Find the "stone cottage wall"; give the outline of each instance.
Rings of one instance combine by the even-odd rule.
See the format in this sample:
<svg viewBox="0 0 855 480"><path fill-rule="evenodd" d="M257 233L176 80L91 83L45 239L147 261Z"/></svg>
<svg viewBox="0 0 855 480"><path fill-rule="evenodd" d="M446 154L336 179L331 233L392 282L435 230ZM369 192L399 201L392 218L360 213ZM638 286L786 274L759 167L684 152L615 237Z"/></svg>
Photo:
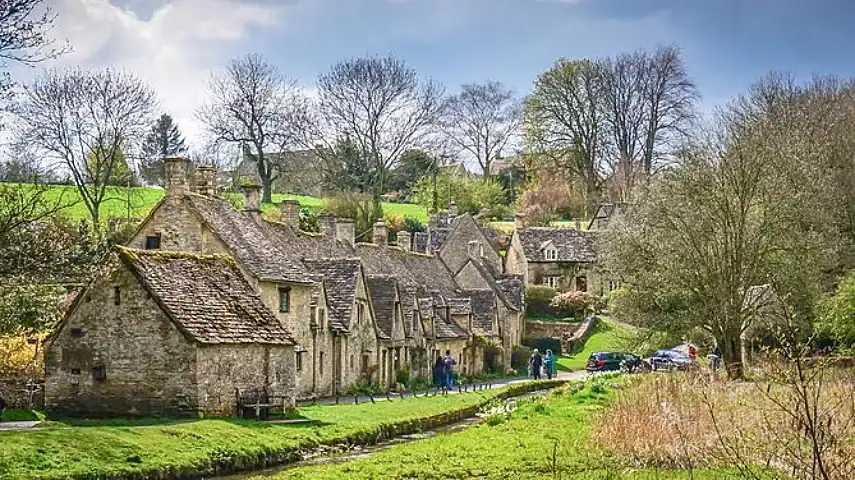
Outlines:
<svg viewBox="0 0 855 480"><path fill-rule="evenodd" d="M196 347L178 330L127 269L121 267L89 288L63 327L46 345L45 407L48 411L67 414L112 415L173 415L194 413L198 405L196 394ZM94 367L103 367L105 379L95 380ZM119 288L119 305L115 300L115 287Z"/></svg>
<svg viewBox="0 0 855 480"><path fill-rule="evenodd" d="M197 357L198 373L198 392L200 407L207 413L226 416L235 414L237 399L237 388L244 392L253 390L265 391L271 396L283 396L287 407L294 406L294 351L293 346L248 344L199 345Z"/></svg>

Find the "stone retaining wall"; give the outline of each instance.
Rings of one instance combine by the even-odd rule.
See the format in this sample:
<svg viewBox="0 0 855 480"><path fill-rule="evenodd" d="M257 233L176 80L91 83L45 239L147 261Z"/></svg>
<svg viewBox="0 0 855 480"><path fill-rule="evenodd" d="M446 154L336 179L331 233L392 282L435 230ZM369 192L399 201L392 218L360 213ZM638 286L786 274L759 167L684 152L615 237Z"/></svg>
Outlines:
<svg viewBox="0 0 855 480"><path fill-rule="evenodd" d="M571 335L578 329L581 324L577 323L549 322L526 320L525 325L525 334L527 338L551 338L560 339L566 334Z"/></svg>
<svg viewBox="0 0 855 480"><path fill-rule="evenodd" d="M32 404L30 401L31 396L28 392L28 385L31 379L20 377L8 378L0 379L0 396L7 402L7 408L30 408L39 410L43 409L43 384L35 384L36 391L32 398Z"/></svg>

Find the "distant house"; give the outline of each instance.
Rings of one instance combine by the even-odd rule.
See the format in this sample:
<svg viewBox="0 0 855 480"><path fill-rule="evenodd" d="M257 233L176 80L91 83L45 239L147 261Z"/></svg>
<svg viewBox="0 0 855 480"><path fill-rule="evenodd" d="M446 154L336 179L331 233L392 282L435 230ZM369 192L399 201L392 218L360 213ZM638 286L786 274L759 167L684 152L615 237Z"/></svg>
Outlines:
<svg viewBox="0 0 855 480"><path fill-rule="evenodd" d="M294 405L294 341L290 333L265 306L232 259L221 256L201 256L187 253L151 252L119 248L100 274L78 294L67 315L45 344L45 404L48 411L66 414L105 416L110 415L230 415L234 412L236 389L263 391L283 399L286 407Z"/></svg>
<svg viewBox="0 0 855 480"><path fill-rule="evenodd" d="M472 177L472 173L467 170L462 162L457 162L444 165L439 165L438 169L440 175L446 176L454 178L459 178L468 179Z"/></svg>
<svg viewBox="0 0 855 480"><path fill-rule="evenodd" d="M597 251L593 233L572 228L541 227L515 228L505 262L506 272L522 276L526 285L546 285L560 290L602 292L597 270Z"/></svg>

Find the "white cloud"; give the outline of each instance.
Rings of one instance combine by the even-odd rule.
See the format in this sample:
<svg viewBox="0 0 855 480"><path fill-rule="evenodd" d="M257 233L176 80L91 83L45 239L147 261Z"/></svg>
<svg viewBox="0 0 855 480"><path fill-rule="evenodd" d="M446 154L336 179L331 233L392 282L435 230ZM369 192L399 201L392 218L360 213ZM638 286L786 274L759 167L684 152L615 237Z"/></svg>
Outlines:
<svg viewBox="0 0 855 480"><path fill-rule="evenodd" d="M211 70L222 67L246 38L259 29L282 27L302 5L284 6L279 2L265 4L234 0L176 0L162 1L152 9L148 4L151 14L145 19L127 5L120 6L110 0L59 0L53 8L58 17L55 34L59 38L68 40L74 50L57 61L61 64L88 67L122 67L137 74L156 90L162 102L162 109L174 116L191 144L198 145L202 129L194 117L194 110L204 99L206 81Z"/></svg>

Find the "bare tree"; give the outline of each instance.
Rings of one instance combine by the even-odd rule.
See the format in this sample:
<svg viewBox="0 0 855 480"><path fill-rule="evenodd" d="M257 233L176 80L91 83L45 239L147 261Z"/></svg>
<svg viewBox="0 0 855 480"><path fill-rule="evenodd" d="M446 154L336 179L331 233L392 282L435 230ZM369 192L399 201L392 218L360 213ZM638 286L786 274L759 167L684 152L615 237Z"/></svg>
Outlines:
<svg viewBox="0 0 855 480"><path fill-rule="evenodd" d="M53 70L43 73L26 89L21 99L13 108L17 131L17 139L35 154L58 163L69 171L95 226L100 226L100 207L108 197L108 187L116 174L129 170L125 158L138 147L145 135L156 103L155 94L142 80L130 73L111 69L92 71L70 69L65 71Z"/></svg>
<svg viewBox="0 0 855 480"><path fill-rule="evenodd" d="M68 46L54 47L55 41L47 35L53 26L55 18L49 7L44 6L44 0L4 0L0 5L0 98L7 99L13 85L11 78L7 70L10 62L31 66L59 55L69 50Z"/></svg>
<svg viewBox="0 0 855 480"><path fill-rule="evenodd" d="M428 138L436 124L442 107L443 88L432 80L420 81L415 70L403 61L392 56L358 58L344 61L335 65L318 79L319 96L317 118L321 125L317 130L315 141L322 142L324 148L319 150L319 156L323 156L323 151L329 152L336 151L324 138L335 139L348 138L365 157L375 166L376 178L373 182L372 193L376 196L382 194L388 185L390 171L402 153L412 148L420 147Z"/></svg>
<svg viewBox="0 0 855 480"><path fill-rule="evenodd" d="M602 96L602 70L596 63L585 60L575 61L561 59L549 70L538 76L534 90L525 103L525 130L526 140L531 150L539 153L540 157L565 170L570 176L582 179L586 188L586 203L590 214L601 187L607 137L605 133L605 120L600 104Z"/></svg>
<svg viewBox="0 0 855 480"><path fill-rule="evenodd" d="M689 76L679 49L674 46L662 46L652 53L641 51L598 60L602 77L601 106L613 153L608 161L613 162L612 170L624 196L628 197L628 192L632 190L635 179L641 174L649 178L662 158L673 153L677 146L678 141L685 140L687 131L696 115L696 105L699 95L695 85Z"/></svg>
<svg viewBox="0 0 855 480"><path fill-rule="evenodd" d="M502 151L518 132L521 120L521 104L514 91L505 87L500 82L489 81L483 84L463 84L459 93L450 97L446 102L440 125L444 133L458 149L472 155L481 167L484 177L490 177L492 162L501 156Z"/></svg>
<svg viewBox="0 0 855 480"><path fill-rule="evenodd" d="M255 164L263 189L262 202L272 202L272 184L282 173L275 150L279 150L288 145L296 138L296 118L304 118L305 101L295 83L258 53L231 60L224 74L212 74L208 86L208 102L198 109L197 116L216 141L246 145Z"/></svg>

